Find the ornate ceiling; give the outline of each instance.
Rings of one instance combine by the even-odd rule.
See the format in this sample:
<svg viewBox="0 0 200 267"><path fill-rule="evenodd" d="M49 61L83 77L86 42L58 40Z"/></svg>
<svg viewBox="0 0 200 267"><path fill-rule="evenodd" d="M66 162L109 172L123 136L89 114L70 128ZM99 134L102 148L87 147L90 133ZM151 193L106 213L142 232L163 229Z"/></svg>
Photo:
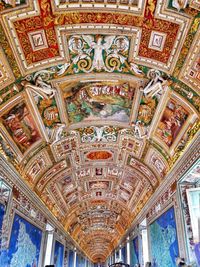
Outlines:
<svg viewBox="0 0 200 267"><path fill-rule="evenodd" d="M0 0L0 126L1 151L20 173L23 179L41 199L86 254L95 262L103 261L117 245L135 218L175 165L199 134L200 86L200 1L122 0L82 0L37 0L32 1L20 0Z"/></svg>

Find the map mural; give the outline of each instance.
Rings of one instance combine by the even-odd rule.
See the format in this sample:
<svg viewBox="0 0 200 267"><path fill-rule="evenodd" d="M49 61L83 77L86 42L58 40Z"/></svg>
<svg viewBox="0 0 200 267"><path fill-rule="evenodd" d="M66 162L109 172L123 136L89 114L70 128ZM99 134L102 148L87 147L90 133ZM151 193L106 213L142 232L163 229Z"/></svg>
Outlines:
<svg viewBox="0 0 200 267"><path fill-rule="evenodd" d="M55 267L63 267L63 263L64 249L64 245L57 241L55 242L54 255L54 263Z"/></svg>
<svg viewBox="0 0 200 267"><path fill-rule="evenodd" d="M176 224L175 217L174 208L172 207L153 222L150 226L150 241L152 265L154 267L163 267L161 266L170 267L174 267L176 266L175 261L179 254L177 235L176 228Z"/></svg>
<svg viewBox="0 0 200 267"><path fill-rule="evenodd" d="M72 123L101 120L103 119L107 121L129 122L129 117L130 115L132 102L134 94L134 88L127 83L98 82L96 83L89 83L83 84L81 83L74 87L70 89L70 92L64 92L64 94L69 122Z"/></svg>
<svg viewBox="0 0 200 267"><path fill-rule="evenodd" d="M11 136L22 153L23 153L29 148L37 141L41 138L35 124L31 115L25 103L21 102L15 106L6 114L2 117L4 125Z"/></svg>
<svg viewBox="0 0 200 267"><path fill-rule="evenodd" d="M138 236L134 238L130 243L130 253L131 259L130 257L131 266L135 266L135 264L139 264L139 241Z"/></svg>
<svg viewBox="0 0 200 267"><path fill-rule="evenodd" d="M169 147L171 146L178 135L182 127L188 116L188 112L179 104L177 103L173 100L169 100L162 116L161 120L158 125L157 132L156 130L156 135Z"/></svg>
<svg viewBox="0 0 200 267"><path fill-rule="evenodd" d="M18 215L16 214L14 218L10 241L9 248L8 250L3 250L0 256L0 260L1 266L8 267L38 267L39 265L40 250L42 237L42 231Z"/></svg>

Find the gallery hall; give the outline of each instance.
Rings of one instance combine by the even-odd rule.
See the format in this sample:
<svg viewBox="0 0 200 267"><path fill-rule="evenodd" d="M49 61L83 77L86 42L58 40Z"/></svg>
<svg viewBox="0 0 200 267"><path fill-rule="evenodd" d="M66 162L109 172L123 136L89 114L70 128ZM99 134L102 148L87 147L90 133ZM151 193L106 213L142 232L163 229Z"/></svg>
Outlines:
<svg viewBox="0 0 200 267"><path fill-rule="evenodd" d="M0 0L0 267L200 267L200 0Z"/></svg>

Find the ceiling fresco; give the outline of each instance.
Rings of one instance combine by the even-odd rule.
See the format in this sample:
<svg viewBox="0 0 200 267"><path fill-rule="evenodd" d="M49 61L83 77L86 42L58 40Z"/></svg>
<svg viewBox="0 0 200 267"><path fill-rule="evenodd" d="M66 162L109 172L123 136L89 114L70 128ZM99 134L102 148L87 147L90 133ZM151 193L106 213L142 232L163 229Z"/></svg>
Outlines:
<svg viewBox="0 0 200 267"><path fill-rule="evenodd" d="M88 257L95 262L103 262L118 244L136 217L173 168L195 139L199 138L200 84L200 1L154 0L122 1L100 0L91 1L67 0L44 0L30 1L0 0L0 140L1 152L21 174L22 178L40 198Z"/></svg>

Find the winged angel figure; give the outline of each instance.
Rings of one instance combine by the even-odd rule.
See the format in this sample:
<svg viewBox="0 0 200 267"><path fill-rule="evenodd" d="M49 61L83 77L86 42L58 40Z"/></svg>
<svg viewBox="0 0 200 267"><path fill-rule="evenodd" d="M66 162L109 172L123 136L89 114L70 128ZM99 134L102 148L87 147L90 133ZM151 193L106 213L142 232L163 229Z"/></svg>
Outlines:
<svg viewBox="0 0 200 267"><path fill-rule="evenodd" d="M72 53L76 55L72 60L74 64L77 64L81 59L92 60L91 66L89 69L83 68L81 69L85 72L90 72L95 69L98 71L104 70L110 72L114 70L115 66L111 68L107 67L104 61L104 52L105 50L107 60L112 59L110 58L115 58L119 59L120 63L123 64L128 57L121 55L128 51L129 45L129 41L127 37L123 36L108 36L102 37L104 36L98 36L96 42L94 36L88 35L83 35L81 36L72 36L69 40L69 49ZM93 61L91 58L91 54L94 50ZM86 48L86 44L88 47L90 48Z"/></svg>

